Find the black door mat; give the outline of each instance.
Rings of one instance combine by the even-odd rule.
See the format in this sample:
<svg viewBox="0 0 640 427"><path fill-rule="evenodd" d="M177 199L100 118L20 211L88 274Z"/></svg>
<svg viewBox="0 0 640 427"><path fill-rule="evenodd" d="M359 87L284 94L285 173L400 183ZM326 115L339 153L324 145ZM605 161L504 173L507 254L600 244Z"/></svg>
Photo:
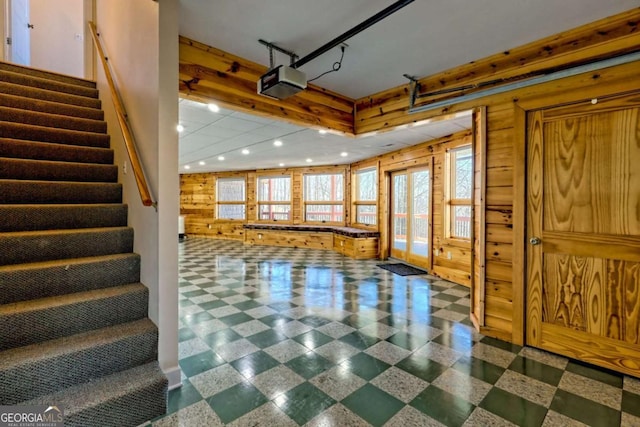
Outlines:
<svg viewBox="0 0 640 427"><path fill-rule="evenodd" d="M428 272L402 263L389 263L387 264L378 264L377 266L381 268L389 271L396 274L403 276L428 274Z"/></svg>

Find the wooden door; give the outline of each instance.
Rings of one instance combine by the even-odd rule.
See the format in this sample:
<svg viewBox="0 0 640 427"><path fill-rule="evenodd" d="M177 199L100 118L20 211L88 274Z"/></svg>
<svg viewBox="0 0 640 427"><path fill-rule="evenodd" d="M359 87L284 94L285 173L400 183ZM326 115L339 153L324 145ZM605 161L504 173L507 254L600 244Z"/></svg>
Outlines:
<svg viewBox="0 0 640 427"><path fill-rule="evenodd" d="M531 112L528 117L527 266L527 344L640 377L640 96L635 95L580 105Z"/></svg>

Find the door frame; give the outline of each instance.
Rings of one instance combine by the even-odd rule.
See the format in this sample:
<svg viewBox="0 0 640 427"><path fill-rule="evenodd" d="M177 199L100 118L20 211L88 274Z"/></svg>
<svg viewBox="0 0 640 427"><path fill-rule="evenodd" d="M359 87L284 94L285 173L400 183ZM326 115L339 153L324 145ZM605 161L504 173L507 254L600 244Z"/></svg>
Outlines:
<svg viewBox="0 0 640 427"><path fill-rule="evenodd" d="M431 272L433 268L433 222L434 202L433 198L434 186L434 157L432 155L427 157L427 162L412 166L386 171L391 184L388 194L388 201L389 213L387 225L389 231L386 251L389 253L389 256L417 266ZM429 196L428 219L428 253L427 257L411 256L409 237L412 232L412 216L408 215L413 213L413 184L412 173L419 171L429 171ZM407 235L406 246L403 259L393 255L394 227L393 219L394 207L394 189L393 176L397 174L405 174L407 185ZM425 260L426 264L420 263Z"/></svg>

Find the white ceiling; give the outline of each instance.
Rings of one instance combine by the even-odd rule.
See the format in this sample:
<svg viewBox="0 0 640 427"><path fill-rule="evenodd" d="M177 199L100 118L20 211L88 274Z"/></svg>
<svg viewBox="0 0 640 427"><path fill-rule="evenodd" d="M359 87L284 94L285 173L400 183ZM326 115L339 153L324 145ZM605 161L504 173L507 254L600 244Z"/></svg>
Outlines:
<svg viewBox="0 0 640 427"><path fill-rule="evenodd" d="M341 164L350 163L461 131L471 127L471 117L469 113L462 113L448 120L427 120L395 131L353 138L331 133L321 134L317 131L283 122L220 108L219 112L211 112L207 105L181 98L179 106L181 125L185 128L180 134L180 172L184 173L260 169ZM283 142L279 147L274 146L275 139ZM241 149L249 149L249 154L242 154ZM218 156L223 156L224 160L218 160Z"/></svg>
<svg viewBox="0 0 640 427"><path fill-rule="evenodd" d="M341 70L323 77L313 83L353 98L358 98L406 83L403 73L423 77L588 23L639 6L638 0L451 0L441 1L417 0L349 40ZM226 110L214 114L203 105L187 100L180 100L180 120L185 129L180 135L180 172L197 172L273 168L284 162L286 167L349 163L442 136L470 127L469 116L367 137L353 138L330 134L320 135L315 131L286 123ZM180 34L190 38L267 66L269 61L268 50L257 41L262 38L303 56L392 4L395 0L180 0ZM311 78L329 69L340 56L339 48L335 48L300 68ZM277 63L288 63L288 57L277 55ZM274 147L273 140L280 138L284 146ZM248 148L251 154L241 155L241 148ZM348 152L347 157L341 157L340 152ZM224 162L216 159L221 155L225 157Z"/></svg>

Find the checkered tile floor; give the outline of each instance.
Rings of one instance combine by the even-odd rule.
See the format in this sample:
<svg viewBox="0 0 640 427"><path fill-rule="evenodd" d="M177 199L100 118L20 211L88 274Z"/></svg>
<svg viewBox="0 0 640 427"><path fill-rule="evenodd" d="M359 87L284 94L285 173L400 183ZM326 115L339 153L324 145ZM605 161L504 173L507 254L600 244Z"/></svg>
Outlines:
<svg viewBox="0 0 640 427"><path fill-rule="evenodd" d="M590 367L536 349L516 346L477 334L469 324L469 289L429 276L398 276L375 266L379 261L355 261L330 251L246 246L237 242L203 239L189 239L180 244L180 306L179 355L183 376L183 386L169 393L168 415L153 421L153 426L368 426L640 426L640 380Z"/></svg>

